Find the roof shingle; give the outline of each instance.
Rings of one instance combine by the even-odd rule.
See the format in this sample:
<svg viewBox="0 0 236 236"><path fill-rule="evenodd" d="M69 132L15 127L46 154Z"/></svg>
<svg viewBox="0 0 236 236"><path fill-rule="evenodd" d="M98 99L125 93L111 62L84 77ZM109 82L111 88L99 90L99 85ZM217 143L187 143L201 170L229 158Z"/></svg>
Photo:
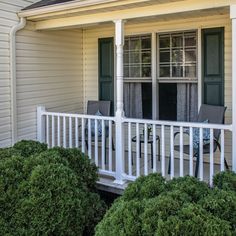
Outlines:
<svg viewBox="0 0 236 236"><path fill-rule="evenodd" d="M24 10L28 10L37 8L47 6L58 4L68 2L73 1L75 0L42 0L40 1L35 3L23 9Z"/></svg>

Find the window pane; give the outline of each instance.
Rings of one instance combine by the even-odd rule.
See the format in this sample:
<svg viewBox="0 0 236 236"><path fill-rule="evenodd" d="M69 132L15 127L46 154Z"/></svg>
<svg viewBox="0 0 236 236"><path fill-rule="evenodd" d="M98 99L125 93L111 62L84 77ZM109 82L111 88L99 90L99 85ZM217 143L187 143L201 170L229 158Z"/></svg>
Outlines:
<svg viewBox="0 0 236 236"><path fill-rule="evenodd" d="M129 50L129 39L126 39L125 41L124 48L125 52L127 50Z"/></svg>
<svg viewBox="0 0 236 236"><path fill-rule="evenodd" d="M183 77L183 66L179 65L176 65L172 67L172 77Z"/></svg>
<svg viewBox="0 0 236 236"><path fill-rule="evenodd" d="M172 38L172 47L183 47L183 38L182 34L180 35L173 35Z"/></svg>
<svg viewBox="0 0 236 236"><path fill-rule="evenodd" d="M172 62L179 62L179 63L183 62L183 51L181 50L173 50L172 53Z"/></svg>
<svg viewBox="0 0 236 236"><path fill-rule="evenodd" d="M129 77L129 66L124 66L124 77Z"/></svg>
<svg viewBox="0 0 236 236"><path fill-rule="evenodd" d="M140 66L130 66L130 77L141 77L140 74L140 68L141 70Z"/></svg>
<svg viewBox="0 0 236 236"><path fill-rule="evenodd" d="M142 37L142 49L151 49L151 38L149 37Z"/></svg>
<svg viewBox="0 0 236 236"><path fill-rule="evenodd" d="M148 66L143 66L142 69L142 77L151 77L151 66L150 65Z"/></svg>
<svg viewBox="0 0 236 236"><path fill-rule="evenodd" d="M185 68L185 77L196 77L196 65L186 65Z"/></svg>
<svg viewBox="0 0 236 236"><path fill-rule="evenodd" d="M170 65L160 65L160 77L170 77Z"/></svg>
<svg viewBox="0 0 236 236"><path fill-rule="evenodd" d="M146 53L142 53L142 63L151 63L151 53L148 53L144 52Z"/></svg>
<svg viewBox="0 0 236 236"><path fill-rule="evenodd" d="M134 52L130 53L130 63L140 63L140 56L139 52Z"/></svg>
<svg viewBox="0 0 236 236"><path fill-rule="evenodd" d="M185 52L185 62L196 62L196 50L187 49Z"/></svg>
<svg viewBox="0 0 236 236"><path fill-rule="evenodd" d="M124 53L124 63L127 64L129 63L129 53Z"/></svg>
<svg viewBox="0 0 236 236"><path fill-rule="evenodd" d="M160 48L170 48L170 35L162 35L164 36L160 36L159 41Z"/></svg>
<svg viewBox="0 0 236 236"><path fill-rule="evenodd" d="M196 33L195 32L193 33L185 33L185 47L197 46L196 45Z"/></svg>
<svg viewBox="0 0 236 236"><path fill-rule="evenodd" d="M141 49L141 45L140 40L139 38L130 38L130 48L128 49L138 51Z"/></svg>
<svg viewBox="0 0 236 236"><path fill-rule="evenodd" d="M159 59L161 63L166 62L170 62L170 51L161 51L160 54L160 59Z"/></svg>

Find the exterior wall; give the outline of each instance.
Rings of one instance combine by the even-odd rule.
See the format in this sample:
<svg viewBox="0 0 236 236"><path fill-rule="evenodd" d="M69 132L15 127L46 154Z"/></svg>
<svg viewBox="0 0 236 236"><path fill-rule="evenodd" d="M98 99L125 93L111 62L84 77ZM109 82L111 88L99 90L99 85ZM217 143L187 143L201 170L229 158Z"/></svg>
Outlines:
<svg viewBox="0 0 236 236"><path fill-rule="evenodd" d="M48 31L41 32L34 31L33 24L28 24L26 28L18 32L16 40L17 42L17 61L17 117L18 139L36 139L36 109L38 105L43 105L50 111L60 112L81 113L83 108L83 82L82 78L83 74L82 65L82 30Z"/></svg>
<svg viewBox="0 0 236 236"><path fill-rule="evenodd" d="M16 13L20 11L20 9L29 5L37 1L38 0L16 0L12 1L6 0L1 0L0 3L0 147L8 146L11 145L11 112L10 95L11 97L10 90L10 69L9 34L12 26L16 25L19 20Z"/></svg>
<svg viewBox="0 0 236 236"><path fill-rule="evenodd" d="M226 119L226 123L231 123L232 111L232 76L231 69L232 71L231 52L231 22L230 18L228 14L220 15L200 17L195 16L191 18L177 19L179 18L173 19L169 18L168 20L162 21L142 22L140 19L140 22L135 24L127 24L125 27L125 35L132 35L144 33L151 33L178 31L190 29L206 28L217 27L225 27L225 106L227 106ZM85 102L90 99L97 99L98 97L98 38L102 38L114 36L114 25L110 27L91 29L84 30L84 100ZM225 148L228 156L230 156L231 150L231 134L226 134L226 146Z"/></svg>

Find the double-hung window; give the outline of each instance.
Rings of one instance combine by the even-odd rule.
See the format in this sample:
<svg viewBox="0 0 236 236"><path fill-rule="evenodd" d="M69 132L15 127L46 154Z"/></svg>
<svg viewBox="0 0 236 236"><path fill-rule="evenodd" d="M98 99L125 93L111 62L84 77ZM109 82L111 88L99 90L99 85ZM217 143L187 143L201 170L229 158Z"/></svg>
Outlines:
<svg viewBox="0 0 236 236"><path fill-rule="evenodd" d="M197 113L198 96L197 95L197 35L196 31L188 31L186 32L179 32L160 34L158 36L158 65L157 72L158 70L159 93L159 119L168 120L191 121L195 120Z"/></svg>
<svg viewBox="0 0 236 236"><path fill-rule="evenodd" d="M137 36L131 36L125 37L124 56L124 107L125 113L127 117L138 118L152 118L152 94L151 71L151 35L141 35Z"/></svg>

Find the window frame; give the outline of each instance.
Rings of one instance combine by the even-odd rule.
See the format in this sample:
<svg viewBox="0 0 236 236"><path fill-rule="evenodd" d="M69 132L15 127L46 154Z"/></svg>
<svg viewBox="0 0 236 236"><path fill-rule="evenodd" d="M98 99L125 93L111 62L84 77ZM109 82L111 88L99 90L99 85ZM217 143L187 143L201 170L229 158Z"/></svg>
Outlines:
<svg viewBox="0 0 236 236"><path fill-rule="evenodd" d="M156 33L157 57L156 69L157 71L157 77L158 83L199 83L199 77L198 73L199 67L199 30L197 29L186 29L188 30L183 30L173 31L169 30L169 31L160 32ZM196 52L196 62L195 60L196 66L196 76L194 77L184 77L186 76L178 77L172 77L171 75L172 71L170 67L170 76L168 77L161 77L160 74L160 50L161 48L159 47L160 43L159 44L159 39L161 35L169 35L178 34L191 33L194 32L196 33L196 44L195 48ZM187 63L185 63L184 58L185 60L184 51L185 53L184 43L182 47L183 49L183 69ZM172 64L171 59L172 46L171 44L169 49L170 51L170 59L169 63L170 65ZM173 40L170 40L170 44L171 42ZM184 69L183 71L183 76L184 74Z"/></svg>
<svg viewBox="0 0 236 236"><path fill-rule="evenodd" d="M125 66L128 66L129 68L129 74L130 72L130 63L125 64L125 58L124 59L124 67L123 65L124 73L124 83L127 82L152 82L152 68L153 70L152 64L153 66L152 55L153 50L152 45L152 33L136 33L138 34L126 35L125 36L125 42L127 39L127 37L130 41L130 38L140 38L141 40L141 37L150 37L150 76L148 77L141 77L143 76L137 77L126 77L125 74ZM124 48L124 58L127 51L128 51L129 55L132 51L132 49L125 50L125 45ZM140 70L142 70L142 68L143 62L139 63L140 67ZM145 49L140 49L139 54L142 54L142 50L144 50ZM140 75L141 73L143 71L140 71ZM148 48L147 50L149 50ZM130 58L130 55L129 56Z"/></svg>

